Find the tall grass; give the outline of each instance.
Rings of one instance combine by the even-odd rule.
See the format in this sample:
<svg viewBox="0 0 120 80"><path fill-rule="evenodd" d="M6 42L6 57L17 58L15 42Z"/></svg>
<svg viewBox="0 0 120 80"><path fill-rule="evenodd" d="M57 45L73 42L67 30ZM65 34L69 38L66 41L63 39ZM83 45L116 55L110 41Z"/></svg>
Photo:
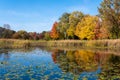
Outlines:
<svg viewBox="0 0 120 80"><path fill-rule="evenodd" d="M53 47L58 47L67 48L65 47L70 48L77 48L81 47L96 48L120 48L120 39L108 40L88 40L90 41L84 40L64 40L50 41L46 41L40 40L36 41L32 40L23 40L9 39L0 39L0 48L21 48L36 47L42 46Z"/></svg>
<svg viewBox="0 0 120 80"><path fill-rule="evenodd" d="M0 48L16 48L29 47L29 41L25 40L21 40L9 39L0 39Z"/></svg>
<svg viewBox="0 0 120 80"><path fill-rule="evenodd" d="M47 42L47 46L58 47L69 47L67 48L72 47L77 47L75 48L82 47L95 48L118 48L119 50L120 46L120 39L115 39L111 40L65 40L53 41L49 41Z"/></svg>
<svg viewBox="0 0 120 80"><path fill-rule="evenodd" d="M0 48L26 48L33 47L46 46L47 42L48 41L40 40L25 40L11 39L0 39Z"/></svg>

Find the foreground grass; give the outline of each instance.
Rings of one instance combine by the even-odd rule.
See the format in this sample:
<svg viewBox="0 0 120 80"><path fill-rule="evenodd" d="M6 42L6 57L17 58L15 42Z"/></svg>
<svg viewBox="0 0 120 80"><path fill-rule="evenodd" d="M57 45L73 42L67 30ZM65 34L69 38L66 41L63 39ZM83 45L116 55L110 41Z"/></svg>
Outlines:
<svg viewBox="0 0 120 80"><path fill-rule="evenodd" d="M81 47L96 48L118 48L119 50L120 46L120 39L108 40L91 40L87 41L83 40L64 40L50 41L36 40L38 41L30 40L23 40L9 39L0 39L0 48L21 48L36 47L42 46L53 47L58 47L67 48L65 47L70 48L77 48Z"/></svg>
<svg viewBox="0 0 120 80"><path fill-rule="evenodd" d="M38 42L44 42L42 41L38 41L28 40L24 40L10 39L0 39L0 48L22 48L35 47L40 46L41 43ZM38 43L39 43L39 44L38 45Z"/></svg>
<svg viewBox="0 0 120 80"><path fill-rule="evenodd" d="M49 46L56 47L58 47L67 48L65 47L69 48L73 47L74 48L84 47L93 48L118 48L119 50L120 46L120 39L115 39L113 40L64 40L52 41L48 41L46 45Z"/></svg>

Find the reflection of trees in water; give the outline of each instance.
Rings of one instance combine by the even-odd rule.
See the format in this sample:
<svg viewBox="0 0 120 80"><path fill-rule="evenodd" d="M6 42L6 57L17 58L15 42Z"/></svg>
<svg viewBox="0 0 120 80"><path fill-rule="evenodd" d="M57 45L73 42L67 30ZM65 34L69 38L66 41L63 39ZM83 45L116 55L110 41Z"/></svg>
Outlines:
<svg viewBox="0 0 120 80"><path fill-rule="evenodd" d="M0 54L0 58L5 61L6 61L10 59L10 54L7 52L1 52Z"/></svg>
<svg viewBox="0 0 120 80"><path fill-rule="evenodd" d="M57 52L58 54L58 50L57 49L53 51L52 52L52 58L55 64L57 61L57 59L56 59L58 55Z"/></svg>
<svg viewBox="0 0 120 80"><path fill-rule="evenodd" d="M59 64L59 67L65 72L69 72L70 67L69 69L70 64L69 61L70 63L69 59L67 59L66 55L66 51L58 50L60 51L55 51L52 53L52 57L54 62Z"/></svg>
<svg viewBox="0 0 120 80"><path fill-rule="evenodd" d="M97 65L94 61L94 58L95 54L94 53L90 51L79 50L77 51L76 51L74 55L75 55L75 59L77 63L80 67L81 70L84 71L92 71L90 70L94 71L92 69L97 69L98 63ZM94 67L95 68L93 68L93 67Z"/></svg>
<svg viewBox="0 0 120 80"><path fill-rule="evenodd" d="M1 52L0 55L0 66L1 64L4 65L8 65L8 62L10 58L10 54L7 52Z"/></svg>
<svg viewBox="0 0 120 80"><path fill-rule="evenodd" d="M120 56L111 55L111 57L109 59L110 62L114 64L119 64L120 62Z"/></svg>
<svg viewBox="0 0 120 80"><path fill-rule="evenodd" d="M56 51L56 54L55 52L51 55L55 55L53 57L53 61L56 60L55 62L57 62L62 70L65 72L72 72L78 74L79 74L84 71L89 69L87 68L90 68L91 64L92 64L94 60L93 61L94 57L93 59L94 55L95 54L88 52L90 51L85 52L87 51L65 51L67 52L63 51ZM97 69L97 67L95 68L91 68L92 69Z"/></svg>
<svg viewBox="0 0 120 80"><path fill-rule="evenodd" d="M12 54L14 52L30 52L34 50L34 48L25 48L27 49L23 48L21 49L7 49L3 50L5 49L1 50L0 51L0 58L5 61L8 61L9 60L11 55L9 54Z"/></svg>
<svg viewBox="0 0 120 80"><path fill-rule="evenodd" d="M6 61L10 59L10 54L8 53L4 53L4 60Z"/></svg>
<svg viewBox="0 0 120 80"><path fill-rule="evenodd" d="M104 54L99 52L100 53L89 51L91 50L78 50L76 51L65 51L67 52L63 51L55 51L52 53L53 61L56 63L57 62L62 70L66 72L72 72L78 74L79 74L84 71L91 72L89 71L94 71L98 69L98 66L101 66L102 67L106 65L109 60L109 58L112 56L108 54Z"/></svg>
<svg viewBox="0 0 120 80"><path fill-rule="evenodd" d="M100 75L100 78L104 79L105 80L105 79L108 80L106 79L119 80L120 78L120 56L110 55L109 60L108 58L108 63L102 66L102 71Z"/></svg>
<svg viewBox="0 0 120 80"><path fill-rule="evenodd" d="M23 52L21 53L31 52L37 48L32 47L34 48L27 48L15 49L9 50L11 53L11 51L14 52Z"/></svg>
<svg viewBox="0 0 120 80"><path fill-rule="evenodd" d="M20 54L25 54L25 53L28 54L28 52L31 52L32 53L32 51L36 50L36 49L38 49L39 52L39 49L42 51L44 51L39 48L3 49L0 50L0 59L4 61L8 61L10 58L11 57L11 54L14 54L15 52L18 52L19 53L20 52ZM33 53L34 53L34 52Z"/></svg>

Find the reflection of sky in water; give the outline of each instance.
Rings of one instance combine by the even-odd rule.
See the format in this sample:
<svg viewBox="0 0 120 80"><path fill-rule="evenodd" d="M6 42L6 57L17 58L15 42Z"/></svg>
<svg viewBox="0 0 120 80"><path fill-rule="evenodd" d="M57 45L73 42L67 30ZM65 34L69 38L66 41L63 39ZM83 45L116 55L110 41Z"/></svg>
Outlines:
<svg viewBox="0 0 120 80"><path fill-rule="evenodd" d="M84 71L80 73L82 74L75 74L71 72L62 72L64 71L60 68L60 64L58 63L55 64L53 61L53 59L51 55L52 53L45 51L44 51L40 49L36 49L30 52L23 52L11 51L5 54L3 53L0 54L0 80L10 79L11 80L21 79L22 80L32 80L36 79L51 80L60 79L71 80L75 79L73 80L82 80L83 78L87 78L89 80L97 80L98 78L98 74L101 73L101 69L98 65L98 69L97 69L93 71L86 72ZM58 57L59 59L59 56Z"/></svg>
<svg viewBox="0 0 120 80"><path fill-rule="evenodd" d="M0 61L0 79L23 79L27 80L32 79L47 79L48 77L52 79L59 77L57 78L59 78L62 76L57 74L59 74L59 72L61 72L60 68L58 68L58 66L52 61L51 54L45 51L44 51L37 49L31 52L26 53L20 52L11 52L7 53L9 54L9 59L7 60L5 60L5 56L7 56L5 54L1 54Z"/></svg>

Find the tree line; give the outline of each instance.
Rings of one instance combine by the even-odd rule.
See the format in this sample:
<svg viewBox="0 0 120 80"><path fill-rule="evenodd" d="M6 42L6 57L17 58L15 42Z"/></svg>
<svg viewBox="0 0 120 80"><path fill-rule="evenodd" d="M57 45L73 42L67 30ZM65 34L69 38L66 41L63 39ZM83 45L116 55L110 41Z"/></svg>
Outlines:
<svg viewBox="0 0 120 80"><path fill-rule="evenodd" d="M47 39L43 36L47 36L45 35L49 32L43 31L42 33L32 32L28 32L24 30L17 31L17 32L13 30L2 27L0 27L0 38L5 39L18 39L31 40L36 40L45 39L45 40Z"/></svg>
<svg viewBox="0 0 120 80"><path fill-rule="evenodd" d="M88 14L85 14L79 11L75 11L71 13L64 13L59 19L59 21L54 23L52 28L51 33L50 35L52 39L78 39L82 40L105 39L116 39L120 38L120 0L103 0L101 3L99 9L98 7L99 14L95 16L92 16Z"/></svg>
<svg viewBox="0 0 120 80"><path fill-rule="evenodd" d="M5 38L22 39L39 40L39 39L50 40L57 40L70 39L87 40L107 39L116 39L120 38L120 0L103 0L101 3L99 9L98 7L99 14L95 16L94 16L87 14L82 13L84 12L79 11L75 11L71 13L65 13L60 17L58 21L53 23L52 29L49 31L44 31L41 33L31 32L27 32L23 30L21 30L17 32L6 28L0 27L0 38Z"/></svg>

